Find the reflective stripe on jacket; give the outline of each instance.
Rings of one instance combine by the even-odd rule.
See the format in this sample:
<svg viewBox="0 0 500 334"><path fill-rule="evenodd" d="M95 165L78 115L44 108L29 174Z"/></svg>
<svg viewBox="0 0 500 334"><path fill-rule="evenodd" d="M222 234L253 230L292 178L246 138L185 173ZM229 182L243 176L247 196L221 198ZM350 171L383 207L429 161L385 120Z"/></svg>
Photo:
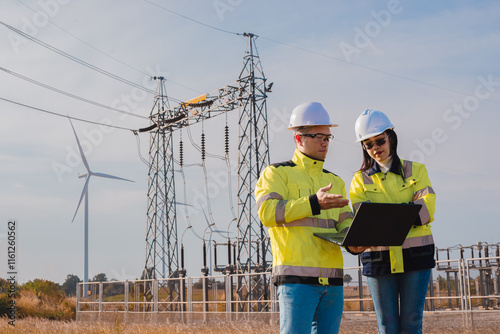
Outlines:
<svg viewBox="0 0 500 334"><path fill-rule="evenodd" d="M273 259L273 281L279 283L295 281L299 282L324 281L327 277L335 285L342 285L343 271L343 263L342 254L339 246L313 236L313 233L341 231L350 226L352 219L352 213L349 205L342 208L337 208L326 210L320 210L316 194L319 189L333 183L329 193L340 194L346 198L345 184L341 178L334 174L323 169L323 161L315 160L308 157L296 150L293 159L287 162L269 165L262 173L256 185L255 193L259 216L262 223L267 227L270 236ZM287 281L287 277L292 279Z"/></svg>
<svg viewBox="0 0 500 334"><path fill-rule="evenodd" d="M405 179L395 171L391 169L385 174L381 171L377 163L370 169L363 172L359 171L355 174L350 186L350 198L355 212L361 202L402 203L408 203L413 201L413 196L418 193L421 198L413 202L422 205L418 219L412 227L403 245L398 247L371 247L361 254L361 260L363 264L363 273L368 276L373 275L385 274L432 268L435 266L434 253L434 242L429 224L433 221L435 206L435 194L428 177L427 171L424 165L416 162L401 160Z"/></svg>

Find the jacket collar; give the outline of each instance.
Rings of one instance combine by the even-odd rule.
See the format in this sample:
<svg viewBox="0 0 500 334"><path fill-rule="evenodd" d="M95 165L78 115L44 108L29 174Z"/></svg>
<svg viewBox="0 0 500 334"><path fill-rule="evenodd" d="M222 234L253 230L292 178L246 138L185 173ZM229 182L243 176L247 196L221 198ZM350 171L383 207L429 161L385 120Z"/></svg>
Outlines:
<svg viewBox="0 0 500 334"><path fill-rule="evenodd" d="M376 161L374 161L373 166L369 169L367 171L368 175L371 176L377 173L382 172L379 165ZM394 167L394 163L392 163L388 171L398 175L401 175L401 172L395 169L397 168Z"/></svg>
<svg viewBox="0 0 500 334"><path fill-rule="evenodd" d="M301 152L297 149L296 148L293 159L291 160L298 166L299 166L304 169L315 170L317 170L322 171L324 162L323 160L317 160L309 157Z"/></svg>

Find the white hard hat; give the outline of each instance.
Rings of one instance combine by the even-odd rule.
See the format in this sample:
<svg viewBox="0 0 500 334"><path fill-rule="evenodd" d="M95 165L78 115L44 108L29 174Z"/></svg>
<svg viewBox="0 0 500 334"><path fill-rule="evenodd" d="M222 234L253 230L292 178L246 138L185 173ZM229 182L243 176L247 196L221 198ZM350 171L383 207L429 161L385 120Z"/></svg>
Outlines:
<svg viewBox="0 0 500 334"><path fill-rule="evenodd" d="M327 125L331 127L339 126L331 123L329 114L321 104L317 102L310 102L301 104L294 108L291 115L288 129L292 130L298 127L305 126L310 126Z"/></svg>
<svg viewBox="0 0 500 334"><path fill-rule="evenodd" d="M376 110L368 109L360 115L356 121L355 125L356 143L372 137L379 135L388 129L394 129L394 126L389 119L383 112Z"/></svg>

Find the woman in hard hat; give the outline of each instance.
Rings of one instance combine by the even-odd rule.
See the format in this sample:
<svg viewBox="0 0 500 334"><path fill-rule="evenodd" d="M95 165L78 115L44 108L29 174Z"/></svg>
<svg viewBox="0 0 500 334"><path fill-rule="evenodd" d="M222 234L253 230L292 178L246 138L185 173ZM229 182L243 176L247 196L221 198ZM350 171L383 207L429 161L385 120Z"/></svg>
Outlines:
<svg viewBox="0 0 500 334"><path fill-rule="evenodd" d="M367 278L378 322L379 333L421 333L424 304L432 269L435 265L434 254L435 247L429 223L433 221L435 206L435 196L425 166L419 163L400 159L397 153L398 138L394 130L394 126L383 112L375 110L367 110L358 117L355 126L356 140L362 144L363 162L359 171L354 174L350 189L350 198L355 211L362 202L398 203L417 203L422 205L419 215L402 246L394 247L370 247L360 255L363 266L363 273Z"/></svg>

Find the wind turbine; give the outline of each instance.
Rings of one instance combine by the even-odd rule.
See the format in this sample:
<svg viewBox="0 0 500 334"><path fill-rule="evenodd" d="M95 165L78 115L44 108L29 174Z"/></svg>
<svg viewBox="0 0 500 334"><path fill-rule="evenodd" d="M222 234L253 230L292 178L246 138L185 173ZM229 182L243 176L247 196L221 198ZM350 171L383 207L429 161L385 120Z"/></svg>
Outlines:
<svg viewBox="0 0 500 334"><path fill-rule="evenodd" d="M91 176L94 176L108 178L122 180L131 182L135 182L134 181L123 178L118 177L111 175L100 173L96 173L91 171L88 163L81 146L77 135L73 125L70 118L69 120L72 128L77 142L79 151L84 165L87 171L86 173L79 175L79 178L85 178L85 182L83 190L77 207L73 218L72 223L75 219L77 213L83 199L85 196L85 203L84 226L84 278L83 282L86 283L88 282L88 187ZM84 287L85 293L87 293L87 286Z"/></svg>

